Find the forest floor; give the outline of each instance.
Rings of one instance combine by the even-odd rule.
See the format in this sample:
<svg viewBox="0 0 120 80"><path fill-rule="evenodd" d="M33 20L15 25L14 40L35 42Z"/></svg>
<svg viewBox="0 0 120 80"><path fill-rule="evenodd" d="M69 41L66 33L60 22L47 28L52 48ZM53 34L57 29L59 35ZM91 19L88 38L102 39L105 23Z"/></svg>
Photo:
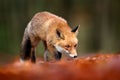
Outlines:
<svg viewBox="0 0 120 80"><path fill-rule="evenodd" d="M95 55L90 56L75 58L77 59L67 60L69 59L58 61L44 62L44 61L38 58L36 63L34 64L29 61L27 61L23 63L20 62L18 58L14 59L15 60L7 61L10 63L3 64L0 68L0 80L120 80L120 55L116 54L97 54Z"/></svg>

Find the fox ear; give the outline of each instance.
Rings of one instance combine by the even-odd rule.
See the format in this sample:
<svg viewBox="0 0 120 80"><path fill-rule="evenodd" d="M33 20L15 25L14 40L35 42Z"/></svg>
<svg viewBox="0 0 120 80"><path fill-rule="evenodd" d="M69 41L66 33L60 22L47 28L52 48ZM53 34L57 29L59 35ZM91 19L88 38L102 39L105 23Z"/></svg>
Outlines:
<svg viewBox="0 0 120 80"><path fill-rule="evenodd" d="M57 38L63 39L64 41L65 38L61 31L57 29L56 28L56 32Z"/></svg>
<svg viewBox="0 0 120 80"><path fill-rule="evenodd" d="M76 28L73 28L71 32L75 33L77 35L78 34L78 30L80 26L79 24L78 26L74 27Z"/></svg>

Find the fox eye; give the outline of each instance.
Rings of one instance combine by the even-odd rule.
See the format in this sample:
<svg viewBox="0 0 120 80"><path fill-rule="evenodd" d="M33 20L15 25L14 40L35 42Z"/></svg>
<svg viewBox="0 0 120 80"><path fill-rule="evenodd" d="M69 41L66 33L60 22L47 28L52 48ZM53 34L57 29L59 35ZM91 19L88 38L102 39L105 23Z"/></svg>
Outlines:
<svg viewBox="0 0 120 80"><path fill-rule="evenodd" d="M77 44L75 44L74 47L77 47Z"/></svg>
<svg viewBox="0 0 120 80"><path fill-rule="evenodd" d="M70 48L70 45L66 45L65 48Z"/></svg>

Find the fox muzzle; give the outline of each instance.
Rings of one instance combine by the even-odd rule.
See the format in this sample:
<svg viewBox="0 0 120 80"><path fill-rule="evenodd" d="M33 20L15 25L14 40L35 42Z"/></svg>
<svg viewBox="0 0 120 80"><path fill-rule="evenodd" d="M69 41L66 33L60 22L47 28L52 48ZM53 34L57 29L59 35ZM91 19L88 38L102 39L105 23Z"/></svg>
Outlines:
<svg viewBox="0 0 120 80"><path fill-rule="evenodd" d="M77 58L77 54L70 54L68 55L72 58Z"/></svg>

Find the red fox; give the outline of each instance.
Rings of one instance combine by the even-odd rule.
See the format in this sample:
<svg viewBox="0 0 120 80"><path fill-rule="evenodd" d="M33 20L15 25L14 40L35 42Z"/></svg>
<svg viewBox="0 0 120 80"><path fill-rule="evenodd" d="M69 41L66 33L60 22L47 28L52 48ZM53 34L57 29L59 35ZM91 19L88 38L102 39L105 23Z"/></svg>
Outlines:
<svg viewBox="0 0 120 80"><path fill-rule="evenodd" d="M78 42L77 36L78 32L78 27L80 26L78 26L73 29L71 29L67 23L67 21L66 20L51 13L47 12L40 12L36 14L35 15L28 24L24 32L23 40L22 41L20 53L21 53L20 55L20 59L23 61L31 59L31 60L34 64L36 61L35 51L37 46L40 41L43 41L45 47L44 58L45 61L48 61L48 54L49 52L53 55L56 60L60 60L63 53L68 54L70 57L75 58L77 57L77 53L76 49Z"/></svg>

